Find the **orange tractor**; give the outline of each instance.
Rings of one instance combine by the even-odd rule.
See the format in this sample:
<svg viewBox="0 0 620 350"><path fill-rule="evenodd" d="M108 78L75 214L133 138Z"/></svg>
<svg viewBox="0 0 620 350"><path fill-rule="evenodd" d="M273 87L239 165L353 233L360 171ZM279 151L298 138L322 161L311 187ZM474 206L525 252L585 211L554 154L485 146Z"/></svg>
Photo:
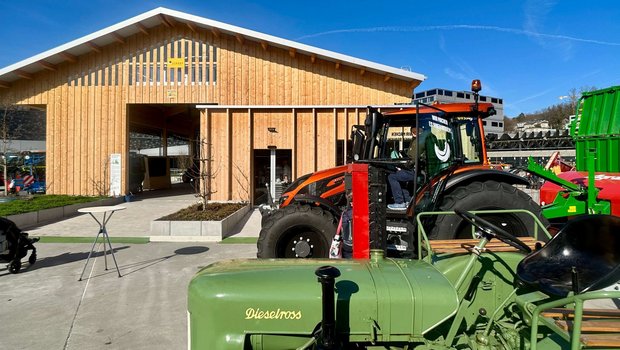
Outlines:
<svg viewBox="0 0 620 350"><path fill-rule="evenodd" d="M457 206L472 211L516 208L530 210L542 221L541 208L526 194L513 185L528 185L526 178L492 168L488 163L482 120L496 113L491 103L478 103L479 81L472 83L475 103L423 104L383 114L369 107L364 126L354 126L351 134L353 163L365 163L381 169L378 177L367 182L379 187L389 202L393 196L387 185L387 176L401 169L409 169L416 174L411 181L401 184L411 195L406 210L386 210L385 241L388 253L399 256L411 251L410 237L418 230L414 218L417 213L432 211L453 211ZM284 190L277 207L263 212L262 227L257 244L259 258L322 258L328 256L332 240L338 227L347 227L347 205L345 179L349 166L340 166L300 177ZM423 224L431 239L446 239L471 237L471 227L459 215L440 215ZM481 215L487 220L517 235L525 235L534 225L533 219L526 214L514 213L509 215L491 214ZM415 143L415 153L405 152ZM414 130L417 138L411 138L410 130Z"/></svg>

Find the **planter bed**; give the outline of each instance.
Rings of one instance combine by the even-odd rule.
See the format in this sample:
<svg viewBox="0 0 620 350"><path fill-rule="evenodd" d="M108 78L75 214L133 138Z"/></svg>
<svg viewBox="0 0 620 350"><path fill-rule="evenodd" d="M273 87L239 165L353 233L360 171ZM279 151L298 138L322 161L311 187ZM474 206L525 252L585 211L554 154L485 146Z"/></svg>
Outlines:
<svg viewBox="0 0 620 350"><path fill-rule="evenodd" d="M21 229L26 229L70 217L76 215L78 209L87 207L111 205L115 205L122 202L124 198L120 197L118 198L111 198L89 202L74 204L61 207L52 208L20 214L10 215L6 216L6 218L14 222Z"/></svg>
<svg viewBox="0 0 620 350"><path fill-rule="evenodd" d="M251 209L250 205L246 205L241 208L222 220L216 221L200 221L158 220L151 222L151 241L195 241L218 242L227 237L231 234L234 227Z"/></svg>

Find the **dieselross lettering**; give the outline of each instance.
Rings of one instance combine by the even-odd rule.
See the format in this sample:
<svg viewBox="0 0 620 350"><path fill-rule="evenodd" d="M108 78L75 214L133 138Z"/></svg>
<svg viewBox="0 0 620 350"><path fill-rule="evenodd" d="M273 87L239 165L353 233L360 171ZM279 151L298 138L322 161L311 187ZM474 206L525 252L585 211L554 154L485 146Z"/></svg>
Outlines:
<svg viewBox="0 0 620 350"><path fill-rule="evenodd" d="M259 308L247 308L245 312L245 319L259 319L261 320L266 319L283 320L281 319L292 320L298 320L302 318L302 313L300 310L296 311L283 310L279 309L270 311L271 310L262 310Z"/></svg>

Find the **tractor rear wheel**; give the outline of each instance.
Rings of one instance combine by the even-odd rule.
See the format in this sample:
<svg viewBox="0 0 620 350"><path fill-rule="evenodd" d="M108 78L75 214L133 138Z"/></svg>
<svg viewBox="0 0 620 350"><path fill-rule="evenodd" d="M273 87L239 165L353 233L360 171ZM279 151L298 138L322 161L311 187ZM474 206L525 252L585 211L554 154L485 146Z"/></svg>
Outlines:
<svg viewBox="0 0 620 350"><path fill-rule="evenodd" d="M274 212L268 216L262 226L257 245L258 249L257 258L328 258L330 246L336 230L336 224L333 214L321 208L307 205L289 205Z"/></svg>
<svg viewBox="0 0 620 350"><path fill-rule="evenodd" d="M510 209L525 209L532 212L546 226L548 222L542 216L541 208L526 193L507 183L489 180L482 182L473 182L465 186L458 187L445 196L439 209L441 211L453 211L456 207L468 211ZM535 223L532 217L523 213L513 214L479 214L479 216L516 236L527 236L532 234ZM434 239L452 239L471 238L471 225L457 215L440 215L436 221L429 238ZM539 236L539 240L546 240L546 237Z"/></svg>

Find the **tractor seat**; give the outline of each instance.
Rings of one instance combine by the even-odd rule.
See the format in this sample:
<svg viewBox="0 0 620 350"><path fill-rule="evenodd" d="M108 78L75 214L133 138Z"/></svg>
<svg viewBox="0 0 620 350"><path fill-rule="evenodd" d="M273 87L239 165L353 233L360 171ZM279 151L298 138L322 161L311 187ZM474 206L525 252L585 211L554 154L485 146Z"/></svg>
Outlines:
<svg viewBox="0 0 620 350"><path fill-rule="evenodd" d="M549 295L564 297L570 292L581 293L604 288L620 280L620 217L605 215L584 215L570 221L541 249L529 255L518 264L517 275L520 280L527 284L535 287Z"/></svg>

